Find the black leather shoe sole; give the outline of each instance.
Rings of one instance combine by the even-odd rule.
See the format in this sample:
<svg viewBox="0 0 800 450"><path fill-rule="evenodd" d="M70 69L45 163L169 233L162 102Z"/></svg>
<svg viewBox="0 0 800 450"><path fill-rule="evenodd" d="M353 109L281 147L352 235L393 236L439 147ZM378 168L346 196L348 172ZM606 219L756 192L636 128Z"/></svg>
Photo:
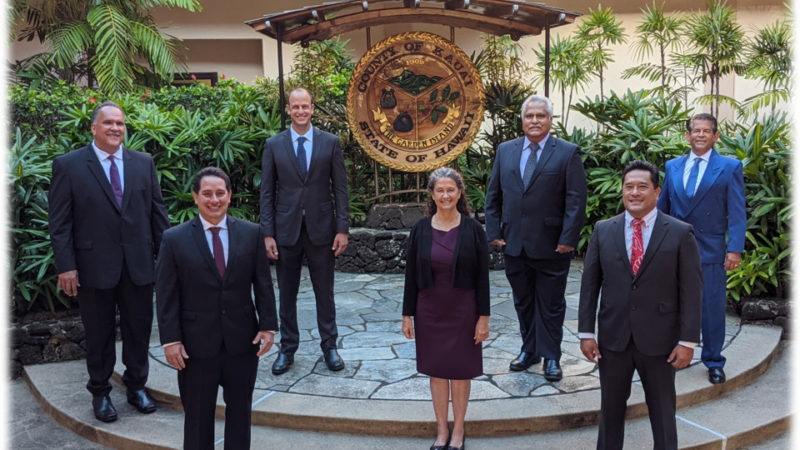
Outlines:
<svg viewBox="0 0 800 450"><path fill-rule="evenodd" d="M343 370L345 367L344 363L341 363L337 365L330 364L326 361L327 368L331 371L333 371L335 372Z"/></svg>
<svg viewBox="0 0 800 450"><path fill-rule="evenodd" d="M715 384L721 384L726 382L726 377L722 369L714 370L709 368L709 373L708 378L710 383Z"/></svg>
<svg viewBox="0 0 800 450"><path fill-rule="evenodd" d="M138 412L145 414L150 414L155 412L156 410L156 405L154 404L150 404L146 406L143 406L138 402L134 400L130 399L128 399L128 403L134 406Z"/></svg>
<svg viewBox="0 0 800 450"><path fill-rule="evenodd" d="M115 422L118 418L117 414L107 415L103 416L96 414L95 415L96 419L97 419L103 422L108 423Z"/></svg>
<svg viewBox="0 0 800 450"><path fill-rule="evenodd" d="M292 364L293 364L293 358L288 360L288 357L285 363L280 365L274 363L271 370L274 375L280 375L287 372ZM280 354L279 357L280 359Z"/></svg>
<svg viewBox="0 0 800 450"><path fill-rule="evenodd" d="M563 377L563 375L561 374L547 374L547 372L544 376L544 378L548 381L560 381Z"/></svg>
<svg viewBox="0 0 800 450"><path fill-rule="evenodd" d="M509 369L512 371L525 371L533 365L540 363L543 359L540 357L536 357L531 359L529 363L525 364L515 363L513 360L510 364Z"/></svg>

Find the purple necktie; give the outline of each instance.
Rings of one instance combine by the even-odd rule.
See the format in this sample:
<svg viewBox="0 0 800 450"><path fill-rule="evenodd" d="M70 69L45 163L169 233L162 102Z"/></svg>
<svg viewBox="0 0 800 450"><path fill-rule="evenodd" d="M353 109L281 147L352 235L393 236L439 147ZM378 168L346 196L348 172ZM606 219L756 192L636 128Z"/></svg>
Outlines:
<svg viewBox="0 0 800 450"><path fill-rule="evenodd" d="M112 189L118 205L121 209L123 198L123 192L122 188L118 169L115 163L115 158L112 154L108 159L110 162L110 181Z"/></svg>
<svg viewBox="0 0 800 450"><path fill-rule="evenodd" d="M224 279L225 271L225 261L224 252L221 240L219 233L221 229L220 227L212 227L208 229L212 234L212 241L214 256L215 263L220 275L220 277Z"/></svg>

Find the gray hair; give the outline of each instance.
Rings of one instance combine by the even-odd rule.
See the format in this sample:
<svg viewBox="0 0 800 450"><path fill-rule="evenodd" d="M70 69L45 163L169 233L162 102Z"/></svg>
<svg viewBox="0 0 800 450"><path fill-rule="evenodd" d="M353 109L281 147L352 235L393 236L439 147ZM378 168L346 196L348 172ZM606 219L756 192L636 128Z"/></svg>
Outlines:
<svg viewBox="0 0 800 450"><path fill-rule="evenodd" d="M534 94L530 96L522 103L521 113L523 117L528 107L532 103L540 103L544 104L548 115L552 120L553 114L553 106L551 101L546 97Z"/></svg>
<svg viewBox="0 0 800 450"><path fill-rule="evenodd" d="M115 102L106 100L96 106L92 113L91 118L91 124L95 124L100 111L104 108L109 107L113 107L119 110L125 116L124 110Z"/></svg>

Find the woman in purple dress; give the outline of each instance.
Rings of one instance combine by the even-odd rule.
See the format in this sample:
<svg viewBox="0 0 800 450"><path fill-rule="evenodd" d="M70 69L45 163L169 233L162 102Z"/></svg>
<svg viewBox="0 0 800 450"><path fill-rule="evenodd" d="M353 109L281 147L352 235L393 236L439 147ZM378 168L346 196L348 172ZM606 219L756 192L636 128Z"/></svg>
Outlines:
<svg viewBox="0 0 800 450"><path fill-rule="evenodd" d="M432 198L428 204L428 216L418 221L410 233L406 257L406 271L403 308L403 332L408 339L416 339L417 372L430 376L430 387L439 435L430 450L464 450L464 423L471 386L471 379L483 375L481 343L489 337L489 260L487 239L482 225L470 217L462 177L454 170L444 167L434 171L429 178L428 189ZM454 425L451 433L448 428L448 410L452 394Z"/></svg>

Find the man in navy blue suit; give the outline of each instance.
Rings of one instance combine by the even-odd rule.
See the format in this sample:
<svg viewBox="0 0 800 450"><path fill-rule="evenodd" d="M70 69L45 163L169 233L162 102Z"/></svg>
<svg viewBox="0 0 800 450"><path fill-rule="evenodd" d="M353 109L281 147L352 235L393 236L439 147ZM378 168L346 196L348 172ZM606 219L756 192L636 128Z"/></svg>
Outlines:
<svg viewBox="0 0 800 450"><path fill-rule="evenodd" d="M697 114L687 122L686 135L692 150L689 154L667 162L663 187L657 206L662 211L682 221L690 223L694 228L702 262L704 283L702 319L702 349L701 360L708 369L709 381L714 384L724 383L726 379L723 367L727 359L721 354L725 333L726 271L733 270L739 267L744 246L746 225L745 198L742 163L738 160L720 155L712 148L719 138L716 118L709 114Z"/></svg>

